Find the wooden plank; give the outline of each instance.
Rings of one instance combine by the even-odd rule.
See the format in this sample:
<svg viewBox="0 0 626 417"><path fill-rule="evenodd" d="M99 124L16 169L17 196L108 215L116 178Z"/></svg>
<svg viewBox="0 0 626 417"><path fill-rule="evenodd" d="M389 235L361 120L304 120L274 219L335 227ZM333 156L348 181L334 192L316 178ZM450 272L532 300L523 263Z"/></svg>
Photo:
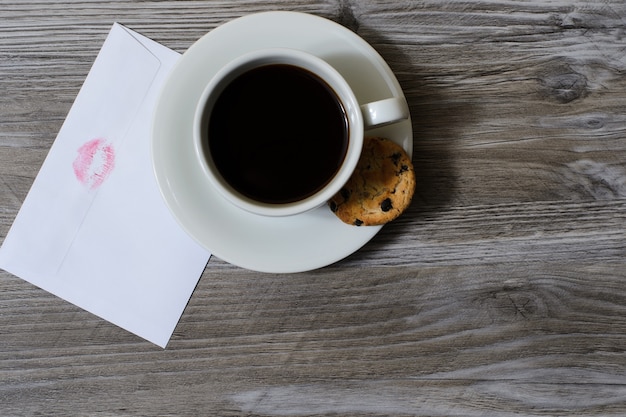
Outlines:
<svg viewBox="0 0 626 417"><path fill-rule="evenodd" d="M451 412L464 415L478 415L486 411L513 416L533 409L532 415L561 415L578 412L610 414L626 405L623 394L626 387L623 380L626 294L623 287L623 274L614 274L618 264L564 266L557 262L511 266L504 263L471 267L387 268L353 269L349 277L343 269L292 275L260 274L246 271L206 272L167 351L149 348L110 325L96 323L89 315L48 296L28 297L22 285L15 285L16 298L4 292L2 302L20 306L2 328L24 336L3 342L4 397L33 411L44 405L46 396L55 393L54 411L67 412L86 394L92 398L90 409L106 409L110 399L129 406L128 412L158 412L160 406L173 413L191 414L190 399L208 407L223 404L257 414L321 414L339 410L354 413L377 412L376 403L394 414L428 415ZM131 402L137 391L125 392L124 387L135 386L167 396L168 402L153 404Z"/></svg>

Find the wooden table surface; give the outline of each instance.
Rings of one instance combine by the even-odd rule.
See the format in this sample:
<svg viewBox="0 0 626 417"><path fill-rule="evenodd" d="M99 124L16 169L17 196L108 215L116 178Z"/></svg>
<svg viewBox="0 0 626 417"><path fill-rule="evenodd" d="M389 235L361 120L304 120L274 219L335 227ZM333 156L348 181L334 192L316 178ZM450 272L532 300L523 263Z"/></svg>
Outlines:
<svg viewBox="0 0 626 417"><path fill-rule="evenodd" d="M217 25L252 12L279 10L305 11L337 21L363 37L388 61L406 93L413 119L417 190L411 209L349 258L319 270L295 274L266 274L244 270L212 257L165 351L8 273L0 271L0 404L2 415L159 416L237 415L626 416L626 5L622 0L466 1L447 0L323 1L0 1L0 242L4 239L113 22L123 24L181 53Z"/></svg>

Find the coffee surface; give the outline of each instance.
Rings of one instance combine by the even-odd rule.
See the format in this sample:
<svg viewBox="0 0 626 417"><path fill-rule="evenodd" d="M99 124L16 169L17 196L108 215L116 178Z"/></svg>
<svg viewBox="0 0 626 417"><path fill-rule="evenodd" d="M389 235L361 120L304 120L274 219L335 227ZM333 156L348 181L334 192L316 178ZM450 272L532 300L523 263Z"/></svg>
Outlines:
<svg viewBox="0 0 626 417"><path fill-rule="evenodd" d="M345 157L348 145L348 127L344 109L334 92L323 80L306 70L291 65L274 64L259 67L241 74L226 87L217 99L210 117L208 126L209 148L216 167L231 186L245 196L266 203L289 203L308 197L323 188L337 172Z"/></svg>

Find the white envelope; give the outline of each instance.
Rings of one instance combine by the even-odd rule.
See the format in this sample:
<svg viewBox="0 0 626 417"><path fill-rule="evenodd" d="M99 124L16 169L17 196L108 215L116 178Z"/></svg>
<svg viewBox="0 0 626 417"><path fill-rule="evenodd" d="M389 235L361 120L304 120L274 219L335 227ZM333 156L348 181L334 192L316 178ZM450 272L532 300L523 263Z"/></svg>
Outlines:
<svg viewBox="0 0 626 417"><path fill-rule="evenodd" d="M114 24L0 250L0 267L29 282L160 346L165 347L210 257L209 253L187 235L179 226L165 205L154 177L150 151L152 114L163 82L181 55L118 24Z"/></svg>

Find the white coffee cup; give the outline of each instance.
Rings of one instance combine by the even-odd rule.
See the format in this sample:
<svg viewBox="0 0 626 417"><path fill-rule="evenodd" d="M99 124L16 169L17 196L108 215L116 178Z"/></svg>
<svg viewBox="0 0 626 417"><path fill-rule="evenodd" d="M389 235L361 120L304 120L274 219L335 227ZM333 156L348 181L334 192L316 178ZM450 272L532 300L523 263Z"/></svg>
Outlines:
<svg viewBox="0 0 626 417"><path fill-rule="evenodd" d="M351 176L358 162L363 144L364 130L406 119L410 116L404 97L393 97L370 103L360 104L348 83L337 70L321 58L299 50L284 48L271 48L253 51L232 60L214 75L206 86L197 105L193 126L195 151L198 161L211 185L227 200L236 206L252 213L267 216L287 216L302 213L324 204L341 189ZM241 191L241 187L232 185L217 165L225 166L228 161L214 161L210 143L227 140L214 132L210 133L209 125L214 108L224 89L244 74L254 69L270 65L286 65L303 69L319 78L328 86L343 110L343 115L346 126L347 144L343 158L335 172L329 178L322 182L314 192L292 201L280 202L269 202ZM254 140L260 142L254 144L261 146L266 139L263 134L259 135L254 134ZM296 127L293 136L295 142L299 139L298 130L307 128ZM260 168L255 174L260 181L265 174ZM247 121L232 122L233 126ZM280 124L280 117L274 122ZM297 160L300 155L292 155ZM284 175L292 175L291 171Z"/></svg>

